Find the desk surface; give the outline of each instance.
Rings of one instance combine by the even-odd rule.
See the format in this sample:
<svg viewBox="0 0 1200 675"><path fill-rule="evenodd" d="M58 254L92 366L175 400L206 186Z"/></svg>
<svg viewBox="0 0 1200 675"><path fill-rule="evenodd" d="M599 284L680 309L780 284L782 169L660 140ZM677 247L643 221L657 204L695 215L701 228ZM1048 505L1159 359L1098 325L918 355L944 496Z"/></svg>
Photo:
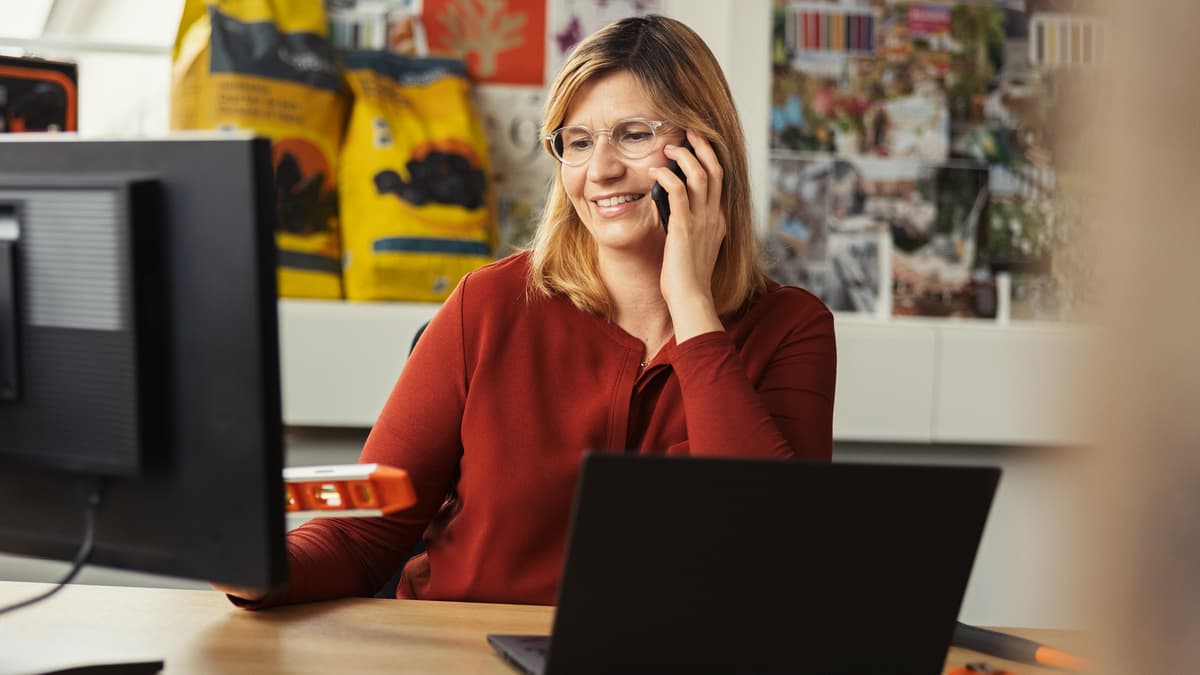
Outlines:
<svg viewBox="0 0 1200 675"><path fill-rule="evenodd" d="M91 663L164 659L168 675L191 673L426 673L468 673L510 675L514 672L486 645L486 633L548 633L552 620L552 607L445 602L349 599L252 612L237 609L216 591L73 585L40 603L0 617L0 673L32 673ZM983 660L1022 675L1048 675L1055 671L1010 663L955 648L948 655L946 669ZM49 588L46 584L0 581L0 606L23 599ZM1069 649L1079 636L1068 632L1041 630L1012 630L1018 634Z"/></svg>

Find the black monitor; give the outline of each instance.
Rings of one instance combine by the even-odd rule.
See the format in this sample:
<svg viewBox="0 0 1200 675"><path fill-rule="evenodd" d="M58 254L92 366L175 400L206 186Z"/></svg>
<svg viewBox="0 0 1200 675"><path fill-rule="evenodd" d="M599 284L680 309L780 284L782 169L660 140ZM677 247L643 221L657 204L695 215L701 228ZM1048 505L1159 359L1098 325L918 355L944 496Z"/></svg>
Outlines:
<svg viewBox="0 0 1200 675"><path fill-rule="evenodd" d="M281 583L285 576L282 438L274 243L274 197L270 142L243 136L184 136L158 140L101 141L29 135L0 139L0 551L52 559L73 559L85 536L85 515L97 489L101 497L95 520L93 564L261 588Z"/></svg>

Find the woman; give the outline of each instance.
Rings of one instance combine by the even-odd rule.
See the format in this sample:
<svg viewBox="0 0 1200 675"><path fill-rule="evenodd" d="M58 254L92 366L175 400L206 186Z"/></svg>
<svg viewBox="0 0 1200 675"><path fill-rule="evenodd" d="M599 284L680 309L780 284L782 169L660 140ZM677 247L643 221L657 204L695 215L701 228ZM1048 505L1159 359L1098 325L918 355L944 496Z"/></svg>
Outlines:
<svg viewBox="0 0 1200 675"><path fill-rule="evenodd" d="M287 536L292 582L267 594L228 588L254 606L372 594L389 579L424 533L427 551L406 562L397 597L547 604L555 601L572 495L582 455L587 450L651 454L829 459L836 358L832 316L812 294L768 281L761 270L752 226L744 141L728 86L713 55L695 33L675 20L653 16L617 21L578 46L553 85L545 116L546 147L560 164L532 249L484 267L464 278L421 336L362 452L361 459L409 470L420 502L400 515L377 519L320 519L296 529ZM658 181L670 196L669 230L665 232L649 192ZM679 163L687 183L664 167L671 159ZM679 146L686 138L695 154Z"/></svg>

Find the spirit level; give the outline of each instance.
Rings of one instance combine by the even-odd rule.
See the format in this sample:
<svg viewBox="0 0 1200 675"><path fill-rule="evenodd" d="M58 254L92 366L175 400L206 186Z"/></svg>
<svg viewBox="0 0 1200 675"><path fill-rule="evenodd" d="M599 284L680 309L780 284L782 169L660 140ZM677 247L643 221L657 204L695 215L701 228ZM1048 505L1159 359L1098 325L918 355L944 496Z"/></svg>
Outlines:
<svg viewBox="0 0 1200 675"><path fill-rule="evenodd" d="M285 508L288 516L321 517L366 517L387 515L415 505L416 497L409 475L402 469L376 464L349 464L285 468L283 472L285 491Z"/></svg>

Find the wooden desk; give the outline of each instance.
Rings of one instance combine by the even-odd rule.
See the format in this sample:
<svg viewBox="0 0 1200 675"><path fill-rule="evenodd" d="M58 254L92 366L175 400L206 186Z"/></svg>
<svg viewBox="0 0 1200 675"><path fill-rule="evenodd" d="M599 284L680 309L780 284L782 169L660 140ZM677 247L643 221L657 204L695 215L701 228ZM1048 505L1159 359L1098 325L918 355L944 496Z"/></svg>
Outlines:
<svg viewBox="0 0 1200 675"><path fill-rule="evenodd" d="M486 633L548 633L554 612L552 607L444 602L349 599L251 612L235 608L216 591L72 585L43 602L0 617L0 673L33 673L91 663L162 659L167 674L363 673L461 673L511 675L515 672L496 656L485 640ZM44 584L0 581L0 606L32 596L49 587ZM951 648L946 667L985 660L998 666L999 660ZM1015 633L1068 647L1066 632L1022 630ZM1015 673L1037 675L1054 671L1008 664Z"/></svg>

